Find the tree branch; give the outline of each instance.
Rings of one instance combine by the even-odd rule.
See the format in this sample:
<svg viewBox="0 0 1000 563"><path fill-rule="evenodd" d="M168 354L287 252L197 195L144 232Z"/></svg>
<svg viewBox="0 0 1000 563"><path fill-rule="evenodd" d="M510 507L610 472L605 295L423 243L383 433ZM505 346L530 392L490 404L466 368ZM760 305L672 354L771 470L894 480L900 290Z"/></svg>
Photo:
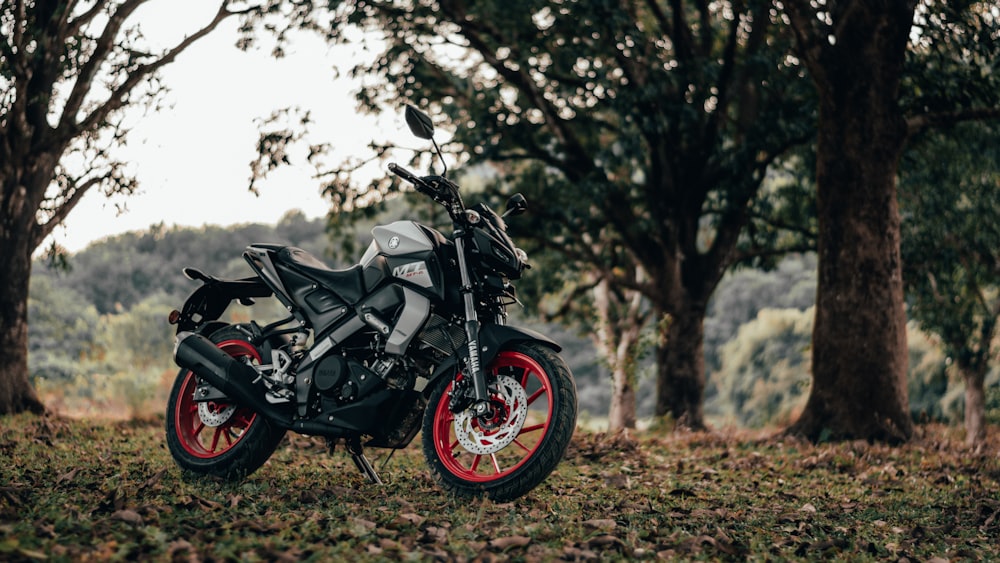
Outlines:
<svg viewBox="0 0 1000 563"><path fill-rule="evenodd" d="M106 8L105 2L98 1L90 8L79 16L69 22L67 26L67 36L74 36L79 34L80 29L91 22L99 14ZM66 10L68 14L72 12L72 6Z"/></svg>
<svg viewBox="0 0 1000 563"><path fill-rule="evenodd" d="M991 108L975 108L950 112L940 112L914 115L906 119L907 133L911 136L930 128L953 125L965 121L987 120L1000 118L1000 108L995 107Z"/></svg>
<svg viewBox="0 0 1000 563"><path fill-rule="evenodd" d="M91 89L93 81L98 71L115 45L117 36L126 19L147 0L127 0L112 14L98 39L94 51L83 66L79 69L72 89L63 108L57 127L59 142L66 143L78 133L76 118L84 100ZM97 3L103 5L102 1Z"/></svg>
<svg viewBox="0 0 1000 563"><path fill-rule="evenodd" d="M68 198L53 210L51 217L45 223L40 223L36 222L35 232L33 234L35 248L39 244L54 230L56 226L62 222L77 205L88 191L95 186L99 185L109 178L113 172L109 172L106 174L90 178L76 188Z"/></svg>
<svg viewBox="0 0 1000 563"><path fill-rule="evenodd" d="M565 121L558 116L558 112L552 103L548 101L529 75L519 70L512 69L497 57L495 49L484 40L480 31L484 31L501 45L509 43L502 37L471 20L463 17L456 18L456 22L461 28L465 37L474 49L482 55L485 61L510 83L527 96L531 102L542 114L545 121L571 158L561 166L568 177L580 179L593 167L592 160L588 155L581 142L567 126Z"/></svg>
<svg viewBox="0 0 1000 563"><path fill-rule="evenodd" d="M109 95L108 100L80 122L78 130L88 131L95 128L106 119L110 113L124 106L124 97L130 92L141 82L164 66L173 62L179 54L183 52L195 42L211 32L223 21L229 17L254 11L256 7L238 11L231 11L227 8L229 1L225 0L221 5L214 18L206 25L191 35L187 37L171 49L158 60L146 65L141 65L128 75L128 78ZM141 2L146 0L135 0Z"/></svg>
<svg viewBox="0 0 1000 563"><path fill-rule="evenodd" d="M821 59L826 48L818 28L819 22L817 11L811 3L797 0L783 2L785 13L789 16L793 32L800 47L800 55L803 59L814 81L824 89L830 89L826 85L829 81L825 68L821 63Z"/></svg>

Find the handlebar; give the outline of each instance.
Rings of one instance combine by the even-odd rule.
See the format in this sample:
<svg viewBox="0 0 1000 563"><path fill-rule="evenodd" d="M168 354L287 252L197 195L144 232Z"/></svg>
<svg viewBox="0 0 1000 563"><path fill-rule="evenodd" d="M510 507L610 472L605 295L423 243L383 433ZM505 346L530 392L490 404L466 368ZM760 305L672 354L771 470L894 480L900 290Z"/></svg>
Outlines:
<svg viewBox="0 0 1000 563"><path fill-rule="evenodd" d="M414 174L407 169L395 163L389 163L388 166L389 171L410 183L420 192L436 200L439 200L439 191L436 186L429 183L425 178L419 177Z"/></svg>
<svg viewBox="0 0 1000 563"><path fill-rule="evenodd" d="M443 176L431 176L419 177L405 168L393 163L388 163L389 171L410 183L420 192L430 197L435 201L445 206L453 220L457 221L464 220L464 205L458 190L458 186Z"/></svg>
<svg viewBox="0 0 1000 563"><path fill-rule="evenodd" d="M419 177L418 177L408 170L394 163L389 163L388 166L389 171L407 181L420 187L421 183Z"/></svg>

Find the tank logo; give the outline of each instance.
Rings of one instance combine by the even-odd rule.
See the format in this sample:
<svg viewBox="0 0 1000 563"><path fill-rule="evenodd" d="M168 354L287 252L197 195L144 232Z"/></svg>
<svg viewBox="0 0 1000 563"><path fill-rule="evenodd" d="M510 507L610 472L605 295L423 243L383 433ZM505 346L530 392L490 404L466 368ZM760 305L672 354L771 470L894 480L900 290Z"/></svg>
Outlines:
<svg viewBox="0 0 1000 563"><path fill-rule="evenodd" d="M419 286L429 288L434 286L424 261L420 261L402 265L394 268L392 273L393 277L405 280Z"/></svg>
<svg viewBox="0 0 1000 563"><path fill-rule="evenodd" d="M390 249L394 249L398 247L400 243L400 240L398 236L394 236L390 238L388 242L388 246Z"/></svg>

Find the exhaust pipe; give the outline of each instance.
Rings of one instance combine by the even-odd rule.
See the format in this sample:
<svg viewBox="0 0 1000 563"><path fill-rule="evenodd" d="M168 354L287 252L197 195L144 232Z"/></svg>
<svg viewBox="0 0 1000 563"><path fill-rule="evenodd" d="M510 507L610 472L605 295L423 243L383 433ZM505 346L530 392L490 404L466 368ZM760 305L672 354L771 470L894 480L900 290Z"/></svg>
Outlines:
<svg viewBox="0 0 1000 563"><path fill-rule="evenodd" d="M238 404L252 409L274 421L287 430L290 426L290 417L266 401L260 389L252 383L260 376L253 368L233 358L204 336L190 332L182 332L177 335L174 352L175 363L181 368L190 370L216 388Z"/></svg>

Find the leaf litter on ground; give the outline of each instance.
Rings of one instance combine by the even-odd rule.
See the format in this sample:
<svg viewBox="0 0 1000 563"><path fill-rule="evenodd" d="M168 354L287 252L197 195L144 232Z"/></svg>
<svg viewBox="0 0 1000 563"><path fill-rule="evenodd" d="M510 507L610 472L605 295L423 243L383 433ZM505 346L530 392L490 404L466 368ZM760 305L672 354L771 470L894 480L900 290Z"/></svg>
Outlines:
<svg viewBox="0 0 1000 563"><path fill-rule="evenodd" d="M606 435L579 431L557 471L526 497L507 503L452 498L434 486L416 442L384 463L387 452L373 450L385 484L380 487L366 482L343 452L328 453L323 440L290 434L268 463L240 483L183 475L165 448L162 422L109 422L20 415L0 419L0 561L179 560L191 561L412 560L440 561L783 560L845 559L855 561L1000 560L1000 437L993 428L987 445L974 451L965 447L958 429L934 425L921 426L913 442L899 447L853 442L814 445L785 436L743 432Z"/></svg>

